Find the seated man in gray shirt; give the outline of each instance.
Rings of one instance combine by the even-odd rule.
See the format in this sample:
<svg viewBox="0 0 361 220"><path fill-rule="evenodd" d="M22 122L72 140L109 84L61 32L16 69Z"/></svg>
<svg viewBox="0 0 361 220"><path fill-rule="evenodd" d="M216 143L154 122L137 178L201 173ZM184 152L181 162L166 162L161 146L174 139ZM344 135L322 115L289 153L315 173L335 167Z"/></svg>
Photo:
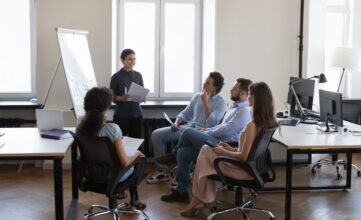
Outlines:
<svg viewBox="0 0 361 220"><path fill-rule="evenodd" d="M203 91L194 95L189 104L184 110L180 112L176 119L175 123L171 126L157 129L152 133L152 142L154 157L155 158L165 155L165 145L167 141L177 141L184 130L189 127L198 128L206 128L215 126L219 123L226 110L226 104L223 98L219 94L224 84L224 77L218 72L211 72L203 84ZM168 166L157 163L157 171L154 175L147 178L147 183L156 183L160 181L169 181Z"/></svg>

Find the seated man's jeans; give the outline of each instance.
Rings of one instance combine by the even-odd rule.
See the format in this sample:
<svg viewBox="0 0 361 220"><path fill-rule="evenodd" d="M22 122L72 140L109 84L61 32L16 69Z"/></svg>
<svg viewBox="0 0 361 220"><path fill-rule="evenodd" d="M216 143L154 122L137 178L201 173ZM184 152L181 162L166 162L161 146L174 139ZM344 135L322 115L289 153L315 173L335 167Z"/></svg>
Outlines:
<svg viewBox="0 0 361 220"><path fill-rule="evenodd" d="M188 186L190 179L190 167L192 163L196 161L201 148L205 143L205 141L209 141L215 144L218 144L220 140L212 136L199 131L193 128L187 128L182 134L179 140L178 144L175 149L175 152L177 156L177 170L176 181L178 182L177 191L181 193L188 192Z"/></svg>
<svg viewBox="0 0 361 220"><path fill-rule="evenodd" d="M186 128L190 127L190 125L189 124L185 124L180 126L180 129L176 131L172 131L170 126L157 129L153 131L151 139L153 148L153 152L154 158L156 158L165 155L166 142L171 141L178 141L181 135ZM168 166L162 164L156 163L158 171L164 172L168 172Z"/></svg>

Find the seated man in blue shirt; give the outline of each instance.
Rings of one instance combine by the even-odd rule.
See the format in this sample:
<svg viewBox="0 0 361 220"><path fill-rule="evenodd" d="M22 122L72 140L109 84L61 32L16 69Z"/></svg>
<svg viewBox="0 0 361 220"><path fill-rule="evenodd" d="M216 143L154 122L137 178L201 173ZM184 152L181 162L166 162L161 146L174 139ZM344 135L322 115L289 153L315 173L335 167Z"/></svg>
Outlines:
<svg viewBox="0 0 361 220"><path fill-rule="evenodd" d="M190 178L190 166L197 158L202 145L207 141L217 144L221 141L226 142L238 142L241 130L251 121L251 114L248 99L249 86L252 82L247 79L239 78L231 90L231 98L234 102L227 111L221 123L213 127L196 129L192 128L187 128L182 134L177 145L176 160L174 154L169 154L156 159L160 163L167 163L172 161L172 159L177 162L177 171L176 180L178 183L176 189L169 194L161 196L161 200L166 201L172 201L187 202L189 199L188 190L188 186Z"/></svg>
<svg viewBox="0 0 361 220"><path fill-rule="evenodd" d="M196 128L203 127L207 128L217 125L220 121L226 109L226 104L223 98L219 94L224 84L224 78L219 72L211 72L203 84L203 91L194 95L191 100L189 105L184 110L179 113L175 122L172 126L156 129L152 134L152 143L154 155L155 158L165 155L165 145L167 141L177 141L184 129L191 127ZM147 178L147 183L156 183L160 181L169 181L168 166L156 163L158 167L156 174Z"/></svg>

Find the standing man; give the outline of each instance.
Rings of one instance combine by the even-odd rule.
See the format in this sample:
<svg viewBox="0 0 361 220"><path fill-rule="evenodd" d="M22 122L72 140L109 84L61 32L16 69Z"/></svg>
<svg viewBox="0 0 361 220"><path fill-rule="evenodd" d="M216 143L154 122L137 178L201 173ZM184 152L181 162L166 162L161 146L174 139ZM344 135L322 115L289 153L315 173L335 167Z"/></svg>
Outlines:
<svg viewBox="0 0 361 220"><path fill-rule="evenodd" d="M203 84L203 91L194 95L191 100L190 104L182 111L178 115L175 122L172 126L156 129L152 134L152 144L155 158L165 155L165 145L167 141L177 141L185 128L205 128L217 125L220 121L226 109L226 104L223 98L219 94L223 87L224 83L224 77L218 72L211 72ZM154 175L147 178L147 183L156 183L160 181L169 181L168 166L156 163L158 171Z"/></svg>
<svg viewBox="0 0 361 220"><path fill-rule="evenodd" d="M158 163L169 164L176 161L177 165L177 171L176 180L178 184L176 190L167 195L162 195L161 200L166 201L188 202L189 198L188 191L188 186L190 178L190 166L197 158L200 150L206 141L210 141L216 145L221 141L226 142L237 142L239 139L241 131L251 120L251 114L248 101L249 87L252 82L248 79L238 78L231 90L231 100L235 102L229 108L220 124L213 127L197 129L191 128L186 129L182 134L178 142L176 156L173 154L166 155L157 159Z"/></svg>
<svg viewBox="0 0 361 220"><path fill-rule="evenodd" d="M132 82L144 87L142 75L138 72L132 69L136 62L136 57L135 52L131 49L124 49L121 54L120 58L123 65L123 68L113 75L111 79L110 85L110 89L113 91L114 101L116 105L113 118L114 123L118 124L124 136L127 136L137 138L141 138L142 114L142 110L139 103L129 100L129 95L126 93L129 89Z"/></svg>

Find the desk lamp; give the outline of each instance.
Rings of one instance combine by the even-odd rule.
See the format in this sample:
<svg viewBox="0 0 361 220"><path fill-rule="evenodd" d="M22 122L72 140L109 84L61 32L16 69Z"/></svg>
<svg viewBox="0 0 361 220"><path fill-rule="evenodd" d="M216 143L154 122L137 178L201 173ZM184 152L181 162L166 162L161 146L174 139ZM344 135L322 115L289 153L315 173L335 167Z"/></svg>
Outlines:
<svg viewBox="0 0 361 220"><path fill-rule="evenodd" d="M337 91L337 93L339 92L343 77L346 71L346 69L349 70L353 70L359 72L361 72L361 51L357 51L353 49L349 48L341 47L340 48L336 48L333 53L332 56L329 67L337 67L342 69L341 77L339 83Z"/></svg>
<svg viewBox="0 0 361 220"><path fill-rule="evenodd" d="M297 108L299 109L301 116L301 122L305 122L305 118L307 114L305 113L304 109L303 109L298 97L297 96L296 91L295 93L294 85L302 82L306 80L312 79L314 78L318 78L318 83L323 83L327 82L327 80L325 74L321 73L320 75L317 75L304 79L301 78L290 81L289 85L291 89L293 95L295 99Z"/></svg>

